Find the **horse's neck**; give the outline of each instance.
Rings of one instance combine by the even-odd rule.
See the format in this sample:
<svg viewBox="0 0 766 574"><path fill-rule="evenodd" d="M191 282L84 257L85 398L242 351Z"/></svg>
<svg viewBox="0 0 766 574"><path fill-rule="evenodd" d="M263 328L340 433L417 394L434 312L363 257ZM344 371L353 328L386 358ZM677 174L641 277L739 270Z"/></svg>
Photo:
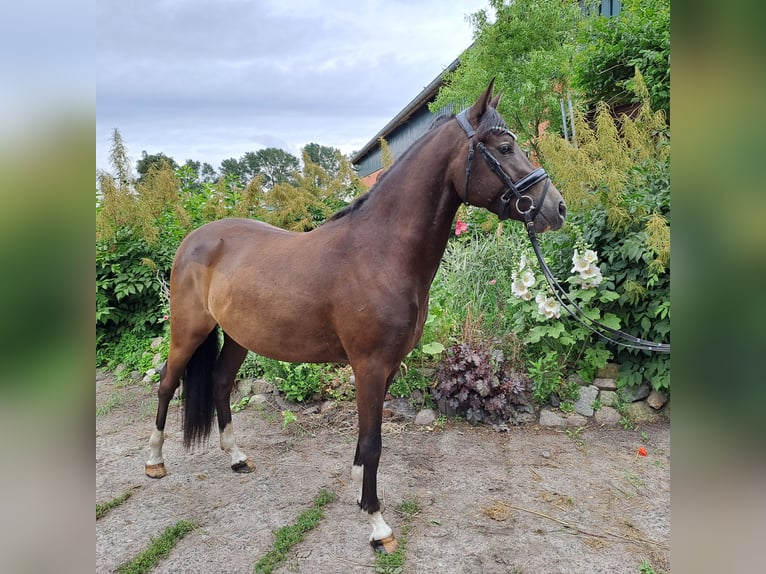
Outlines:
<svg viewBox="0 0 766 574"><path fill-rule="evenodd" d="M388 243L391 247L391 257L400 259L405 264L414 263L418 273L428 277L429 286L447 244L455 214L460 204L459 198L448 180L447 167L450 156L449 147L441 145L431 137L397 162L379 183L380 188L374 191L367 202L366 216L382 225L385 234L391 235L389 241L379 237L380 242Z"/></svg>

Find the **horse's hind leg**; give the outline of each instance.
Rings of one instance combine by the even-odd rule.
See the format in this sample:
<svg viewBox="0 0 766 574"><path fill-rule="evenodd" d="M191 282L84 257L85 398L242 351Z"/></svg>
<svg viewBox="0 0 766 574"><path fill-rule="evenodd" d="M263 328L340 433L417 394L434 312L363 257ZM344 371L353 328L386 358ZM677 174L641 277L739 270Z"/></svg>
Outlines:
<svg viewBox="0 0 766 574"><path fill-rule="evenodd" d="M181 328L174 328L171 324L171 341L167 360L160 373L160 383L158 391L158 406L154 431L152 433L149 441L150 455L145 466L145 474L152 478L162 478L167 474L162 453L162 448L164 441L164 431L169 403L174 395L178 387L185 368L190 359L199 346L208 337L209 331L201 330L196 336L180 341L179 336L173 334L184 332Z"/></svg>
<svg viewBox="0 0 766 574"><path fill-rule="evenodd" d="M213 372L214 390L214 397L220 434L220 444L222 449L231 456L231 468L236 472L247 473L254 471L254 465L247 456L238 447L235 440L232 424L232 417L230 407L230 396L237 372L247 355L248 351L233 340L224 331L224 344Z"/></svg>

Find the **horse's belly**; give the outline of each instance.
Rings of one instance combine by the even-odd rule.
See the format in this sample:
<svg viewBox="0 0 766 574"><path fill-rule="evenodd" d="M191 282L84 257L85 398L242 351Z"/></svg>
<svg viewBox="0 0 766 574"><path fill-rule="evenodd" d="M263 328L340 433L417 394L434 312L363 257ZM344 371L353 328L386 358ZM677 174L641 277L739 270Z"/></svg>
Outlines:
<svg viewBox="0 0 766 574"><path fill-rule="evenodd" d="M290 362L346 362L348 357L323 308L317 304L317 297L310 298L283 290L263 288L256 292L231 290L210 297L209 308L222 329L239 344L259 355Z"/></svg>

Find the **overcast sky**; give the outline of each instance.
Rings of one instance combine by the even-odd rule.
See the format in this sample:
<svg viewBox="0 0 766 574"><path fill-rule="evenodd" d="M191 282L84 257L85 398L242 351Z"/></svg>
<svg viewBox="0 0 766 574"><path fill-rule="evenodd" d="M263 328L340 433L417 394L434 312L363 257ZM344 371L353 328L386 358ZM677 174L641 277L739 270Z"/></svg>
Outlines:
<svg viewBox="0 0 766 574"><path fill-rule="evenodd" d="M488 6L487 0L140 0L132 1L100 0L97 4L97 168L107 168L111 131L119 127L134 165L144 149L150 154L162 152L182 163L189 158L219 167L222 160L266 147L280 147L299 157L301 147L312 142L341 149L345 155L360 149L472 42L472 29L465 16Z"/></svg>

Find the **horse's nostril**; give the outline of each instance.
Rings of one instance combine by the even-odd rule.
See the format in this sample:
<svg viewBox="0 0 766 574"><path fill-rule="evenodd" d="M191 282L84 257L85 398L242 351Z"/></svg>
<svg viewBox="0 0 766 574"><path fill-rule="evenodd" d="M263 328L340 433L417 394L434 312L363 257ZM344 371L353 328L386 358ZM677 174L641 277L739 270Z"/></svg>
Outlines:
<svg viewBox="0 0 766 574"><path fill-rule="evenodd" d="M561 201L558 208L559 214L560 215L562 219L566 217L566 209L565 202Z"/></svg>

